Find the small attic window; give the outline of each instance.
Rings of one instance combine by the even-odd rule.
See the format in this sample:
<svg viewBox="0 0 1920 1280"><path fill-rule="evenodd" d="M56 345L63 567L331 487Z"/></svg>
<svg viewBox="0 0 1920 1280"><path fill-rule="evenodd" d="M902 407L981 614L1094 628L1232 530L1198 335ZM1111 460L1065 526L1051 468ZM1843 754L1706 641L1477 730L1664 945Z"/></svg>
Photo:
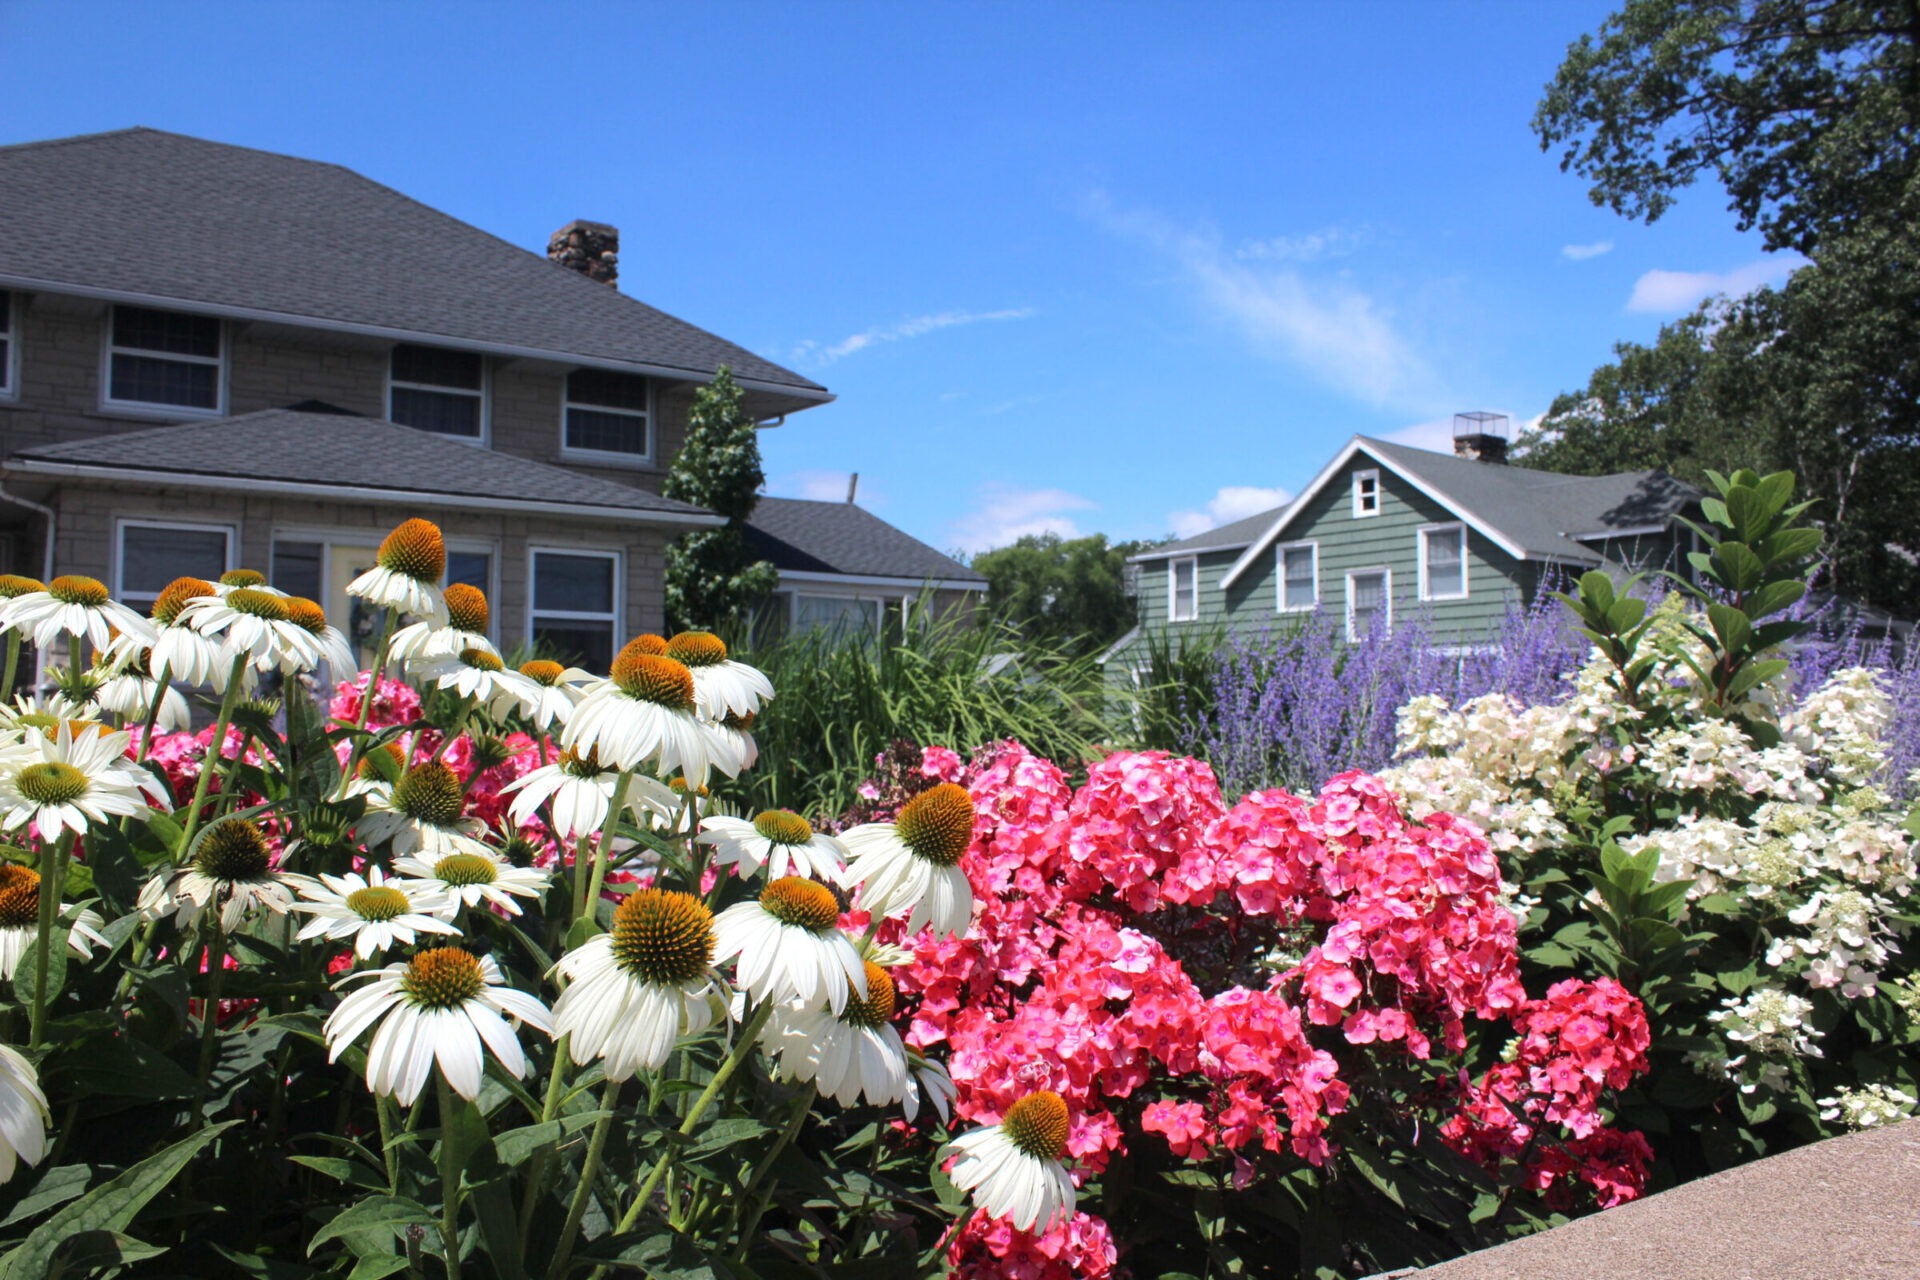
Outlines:
<svg viewBox="0 0 1920 1280"><path fill-rule="evenodd" d="M1354 518L1377 516L1381 512L1379 470L1370 469L1353 472L1352 513Z"/></svg>

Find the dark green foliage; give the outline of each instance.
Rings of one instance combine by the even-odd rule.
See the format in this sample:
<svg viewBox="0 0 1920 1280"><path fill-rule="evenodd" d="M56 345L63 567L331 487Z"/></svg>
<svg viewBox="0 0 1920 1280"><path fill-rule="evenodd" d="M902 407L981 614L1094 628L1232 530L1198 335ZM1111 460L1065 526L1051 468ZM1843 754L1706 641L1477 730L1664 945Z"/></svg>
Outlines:
<svg viewBox="0 0 1920 1280"><path fill-rule="evenodd" d="M725 527L697 530L682 536L666 549L666 611L670 630L729 626L747 614L777 584L777 572L770 562L754 559L745 541L744 524L754 509L764 478L754 421L745 411L743 394L724 365L711 383L698 390L690 410L686 438L662 486L662 495L704 507L728 519Z"/></svg>
<svg viewBox="0 0 1920 1280"><path fill-rule="evenodd" d="M1124 582L1125 560L1152 544L1132 540L1110 545L1103 534L1068 540L1050 533L1024 536L1008 546L975 556L972 566L989 580L988 609L992 617L1016 627L1030 642L1051 646L1067 646L1079 653L1099 652L1112 644L1139 621L1135 600L1127 594Z"/></svg>

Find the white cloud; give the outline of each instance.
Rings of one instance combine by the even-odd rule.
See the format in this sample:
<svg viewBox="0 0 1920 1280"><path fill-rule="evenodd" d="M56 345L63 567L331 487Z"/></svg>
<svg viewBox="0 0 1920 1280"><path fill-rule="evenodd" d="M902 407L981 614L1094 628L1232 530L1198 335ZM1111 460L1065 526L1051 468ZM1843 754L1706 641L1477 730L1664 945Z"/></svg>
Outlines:
<svg viewBox="0 0 1920 1280"><path fill-rule="evenodd" d="M1306 262L1351 253L1368 239L1366 230L1332 226L1315 232L1243 242L1233 255L1240 260Z"/></svg>
<svg viewBox="0 0 1920 1280"><path fill-rule="evenodd" d="M980 491L978 507L952 523L947 543L970 555L1010 544L1022 536L1052 533L1068 539L1082 536L1082 531L1068 512L1090 510L1098 505L1088 499L1061 489L1026 489L992 483Z"/></svg>
<svg viewBox="0 0 1920 1280"><path fill-rule="evenodd" d="M825 501L845 501L850 477L848 472L817 470L802 470L771 478L767 485L767 492L774 496ZM873 495L862 492L863 505L870 505L863 500Z"/></svg>
<svg viewBox="0 0 1920 1280"><path fill-rule="evenodd" d="M1436 397L1432 370L1397 328L1390 310L1346 280L1311 277L1294 267L1246 257L1225 250L1217 233L1206 229L1182 229L1151 212L1124 212L1113 209L1103 195L1089 200L1090 215L1111 233L1145 244L1172 259L1206 311L1237 332L1254 348L1305 371L1331 386L1372 405L1431 404Z"/></svg>
<svg viewBox="0 0 1920 1280"><path fill-rule="evenodd" d="M811 341L801 343L796 350L796 358L824 366L877 344L906 340L948 328L978 323L1017 320L1031 317L1035 312L1031 306L986 312L953 311L921 315L893 325L869 328L824 347Z"/></svg>
<svg viewBox="0 0 1920 1280"><path fill-rule="evenodd" d="M1188 510L1172 512L1168 518L1170 528L1177 538L1188 538L1243 518L1274 509L1289 501L1293 495L1288 489L1250 486L1224 486L1208 502L1204 511Z"/></svg>
<svg viewBox="0 0 1920 1280"><path fill-rule="evenodd" d="M1715 295L1742 296L1761 287L1780 283L1806 260L1793 254L1766 258L1723 273L1650 270L1639 277L1627 305L1629 311L1673 314L1688 311L1704 299Z"/></svg>
<svg viewBox="0 0 1920 1280"><path fill-rule="evenodd" d="M1614 248L1614 242L1609 239L1586 244L1569 244L1562 247L1561 252L1564 257L1574 261L1583 261L1606 254Z"/></svg>

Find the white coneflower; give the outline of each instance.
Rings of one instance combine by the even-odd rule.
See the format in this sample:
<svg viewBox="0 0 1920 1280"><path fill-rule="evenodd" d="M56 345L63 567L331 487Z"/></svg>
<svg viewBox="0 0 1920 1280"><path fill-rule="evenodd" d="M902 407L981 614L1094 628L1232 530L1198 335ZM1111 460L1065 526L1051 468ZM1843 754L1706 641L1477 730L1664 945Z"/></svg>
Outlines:
<svg viewBox="0 0 1920 1280"><path fill-rule="evenodd" d="M107 663L96 665L95 671L104 675L94 694L94 700L101 709L142 725L158 691L161 700L154 726L160 731L169 732L190 728L191 713L184 697L170 684L163 689L148 671L149 650L136 644L127 646L119 655L110 650ZM116 648L127 638L122 636L115 641Z"/></svg>
<svg viewBox="0 0 1920 1280"><path fill-rule="evenodd" d="M17 1170L18 1162L23 1161L30 1166L37 1165L46 1153L46 1133L51 1120L47 1099L39 1085L36 1070L24 1057L11 1047L0 1045L0 1184L10 1180Z"/></svg>
<svg viewBox="0 0 1920 1280"><path fill-rule="evenodd" d="M436 760L412 764L392 785L386 796L369 790L366 810L356 827L369 846L391 841L393 853L399 856L421 851L429 858L464 852L488 857L487 847L480 839L486 828L481 820L465 816L466 798L462 782L449 766Z"/></svg>
<svg viewBox="0 0 1920 1280"><path fill-rule="evenodd" d="M520 674L528 678L537 690L537 700L523 712L525 717L535 731L549 731L557 727L564 727L581 695L579 684L592 681L595 676L578 668L564 668L560 663L536 658L521 665Z"/></svg>
<svg viewBox="0 0 1920 1280"><path fill-rule="evenodd" d="M22 958L37 942L40 887L40 876L35 870L13 863L0 863L0 978L11 982ZM76 959L90 959L93 946L108 946L107 940L99 931L104 922L99 914L86 908L76 912L66 907L61 914L62 920L68 920L68 950Z"/></svg>
<svg viewBox="0 0 1920 1280"><path fill-rule="evenodd" d="M495 960L449 946L430 949L379 970L351 975L341 983L368 982L346 996L323 1025L331 1062L370 1028L377 1027L367 1053L366 1083L373 1092L408 1106L421 1094L435 1062L452 1090L471 1102L479 1092L488 1050L516 1080L527 1073L524 1053L509 1019L552 1034L551 1012L537 998L509 987Z"/></svg>
<svg viewBox="0 0 1920 1280"><path fill-rule="evenodd" d="M507 668L490 646L485 650L469 648L453 655L439 655L417 659L410 668L410 674L417 680L477 701L489 715L496 719L539 702L539 692L531 680Z"/></svg>
<svg viewBox="0 0 1920 1280"><path fill-rule="evenodd" d="M735 777L757 763L758 749L752 730L756 718L755 714L739 715L731 714L709 726L716 744L715 758L729 760L732 768L721 765L721 771Z"/></svg>
<svg viewBox="0 0 1920 1280"><path fill-rule="evenodd" d="M257 570L243 567L237 567L223 572L214 584L217 593L223 595L234 589L250 589L285 598L288 593L269 584L266 575Z"/></svg>
<svg viewBox="0 0 1920 1280"><path fill-rule="evenodd" d="M410 614L438 626L446 617L446 605L438 584L446 566L446 551L440 528L425 519L412 518L403 522L383 540L376 555L376 567L356 577L346 588L349 595Z"/></svg>
<svg viewBox="0 0 1920 1280"><path fill-rule="evenodd" d="M727 647L719 637L707 632L681 632L666 644L665 655L687 666L693 674L698 712L707 719L718 722L729 715L753 715L774 696L773 686L758 668L729 659Z"/></svg>
<svg viewBox="0 0 1920 1280"><path fill-rule="evenodd" d="M1006 1218L1020 1231L1046 1231L1058 1217L1072 1215L1078 1198L1072 1178L1062 1163L1070 1127L1068 1107L1058 1093L1042 1091L1026 1095L1010 1106L1000 1124L970 1131L949 1144L959 1155L948 1175L956 1187L972 1192L975 1204L990 1218Z"/></svg>
<svg viewBox="0 0 1920 1280"><path fill-rule="evenodd" d="M309 671L321 661L321 648L314 635L294 621L288 596L255 587L238 587L216 596L191 598L182 607L176 620L221 643L227 648L229 663L233 655L244 654L252 666L261 671Z"/></svg>
<svg viewBox="0 0 1920 1280"><path fill-rule="evenodd" d="M957 1088L945 1066L939 1062L925 1057L917 1050L910 1049L908 1054L910 1071L917 1085L908 1089L903 1099L903 1114L910 1124L917 1119L920 1102L920 1095L923 1091L938 1113L942 1124L949 1124L951 1105L957 1094Z"/></svg>
<svg viewBox="0 0 1920 1280"><path fill-rule="evenodd" d="M814 881L795 877L774 880L753 900L732 905L716 919L717 960L738 956L737 983L758 1000L779 1003L794 999L810 1003L824 999L836 1015L846 1007L849 996L867 997L865 965L852 943L836 928L841 909L831 889Z"/></svg>
<svg viewBox="0 0 1920 1280"><path fill-rule="evenodd" d="M365 795L378 798L383 805L390 804L393 782L379 765L378 758L383 756L391 762L393 777L398 779L407 769L408 753L400 740L389 740L368 748L355 766L352 778L348 780L342 792L343 796Z"/></svg>
<svg viewBox="0 0 1920 1280"><path fill-rule="evenodd" d="M903 805L893 823L865 824L843 832L840 839L852 856L847 869L847 883L860 885L860 905L877 917L906 916L909 935L930 924L935 934L958 936L968 929L974 907L971 886L959 864L971 841L975 815L971 798L963 787L941 782Z"/></svg>
<svg viewBox="0 0 1920 1280"><path fill-rule="evenodd" d="M761 812L752 821L720 815L705 818L696 842L714 847L717 866L740 866L742 875L751 876L765 866L770 880L795 875L840 882L848 852L833 836L815 832L804 818L786 809Z"/></svg>
<svg viewBox="0 0 1920 1280"><path fill-rule="evenodd" d="M224 695L234 659L224 644L180 620L180 613L193 599L216 598L220 593L215 584L193 577L181 577L168 584L156 599L151 612L157 634L149 650L148 671L156 680L164 673L168 679L192 686L210 685L216 693ZM251 681L251 669L245 675Z"/></svg>
<svg viewBox="0 0 1920 1280"><path fill-rule="evenodd" d="M542 807L550 804L555 836L570 840L604 829L620 771L601 765L592 751L583 756L565 749L553 763L533 770L503 787L503 792L517 791L509 810L515 823L524 827L532 824ZM637 816L671 814L677 810L678 800L667 786L643 775L630 776L623 809Z"/></svg>
<svg viewBox="0 0 1920 1280"><path fill-rule="evenodd" d="M437 858L405 857L395 860L394 871L407 879L401 883L424 894L438 893L441 897L435 913L452 920L462 906L475 907L483 902L510 915L520 915L521 908L515 897L539 898L547 886L549 874L537 868L514 866L483 852L454 852Z"/></svg>
<svg viewBox="0 0 1920 1280"><path fill-rule="evenodd" d="M562 958L555 967L570 983L554 1005L554 1035L569 1037L570 1054L578 1065L603 1057L606 1078L623 1081L641 1069L655 1070L664 1064L678 1040L705 1030L713 1021L717 985L711 973L715 943L714 918L698 897L684 893L648 888L628 895L615 910L610 933L595 936Z"/></svg>
<svg viewBox="0 0 1920 1280"><path fill-rule="evenodd" d="M840 1013L799 1005L777 1007L761 1037L762 1045L777 1056L781 1073L800 1081L812 1081L820 1093L848 1107L862 1099L875 1106L902 1102L909 1088L907 1051L897 1031L890 1024L896 1004L895 984L885 970L870 961L864 963L867 995L850 998Z"/></svg>
<svg viewBox="0 0 1920 1280"><path fill-rule="evenodd" d="M64 829L83 836L90 825L119 817L142 818L149 810L170 808L165 785L149 771L134 765L125 756L132 737L126 731L110 732L105 726L62 720L51 738L39 727L29 724L19 745L7 753L5 767L0 769L0 828L10 831L29 825L44 841L56 840Z"/></svg>
<svg viewBox="0 0 1920 1280"><path fill-rule="evenodd" d="M232 933L256 905L277 914L286 914L293 901L292 884L274 870L268 836L255 822L230 817L213 824L197 841L193 862L169 875L154 876L142 888L136 905L151 919L171 914L179 928L191 927L208 910L218 911L222 932Z"/></svg>
<svg viewBox="0 0 1920 1280"><path fill-rule="evenodd" d="M369 864L365 875L351 872L341 877L322 873L317 879L296 886L303 900L292 903L291 910L314 916L296 936L300 942L323 937L331 941L353 940L354 952L364 960L397 945L414 946L417 934L459 935L459 930L431 913L442 905L440 890L424 890L419 881L389 881L378 865Z"/></svg>
<svg viewBox="0 0 1920 1280"><path fill-rule="evenodd" d="M696 716L692 673L678 661L641 651L635 642L628 645L614 659L611 678L590 685L570 717L562 738L563 747L583 754L592 750L604 764L630 771L651 764L662 778L681 772L695 783L704 783L712 764L725 768L731 760L714 761L715 745L710 729Z"/></svg>
<svg viewBox="0 0 1920 1280"><path fill-rule="evenodd" d="M154 636L152 625L137 612L111 599L107 587L96 579L80 575L65 575L54 578L43 591L30 592L0 602L0 631L15 630L29 636L42 649L50 648L61 635L85 636L96 651L107 648L116 632L139 637L150 643Z"/></svg>
<svg viewBox="0 0 1920 1280"><path fill-rule="evenodd" d="M497 659L500 655L488 636L490 610L484 593L479 588L463 583L448 584L441 596L447 612L442 620L417 620L396 631L389 647L390 657L407 665L410 675L418 662L457 655L469 649L492 655Z"/></svg>
<svg viewBox="0 0 1920 1280"><path fill-rule="evenodd" d="M304 597L290 596L286 600L290 621L309 634L320 661L327 666L330 678L335 685L356 678L360 670L353 646L343 632L329 623L323 608L317 603Z"/></svg>

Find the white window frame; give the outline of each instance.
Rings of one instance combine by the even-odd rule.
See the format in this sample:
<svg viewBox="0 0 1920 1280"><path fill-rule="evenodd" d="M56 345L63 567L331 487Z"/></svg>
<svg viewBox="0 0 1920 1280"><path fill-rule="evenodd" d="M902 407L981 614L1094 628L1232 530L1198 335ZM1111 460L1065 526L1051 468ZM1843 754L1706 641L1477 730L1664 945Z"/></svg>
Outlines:
<svg viewBox="0 0 1920 1280"><path fill-rule="evenodd" d="M201 522L187 522L169 519L132 515L116 517L112 553L113 567L112 578L114 599L149 605L159 594L130 596L124 580L125 557L125 535L130 528L201 533L219 533L225 538L226 546L222 573L236 567L237 530L233 525Z"/></svg>
<svg viewBox="0 0 1920 1280"><path fill-rule="evenodd" d="M1276 611L1282 613L1310 612L1320 605L1318 549L1317 540L1301 540L1278 545L1275 552L1276 576ZM1287 604L1286 553L1290 550L1298 550L1304 548L1311 553L1313 599L1307 605L1291 605Z"/></svg>
<svg viewBox="0 0 1920 1280"><path fill-rule="evenodd" d="M1354 471L1352 478L1352 518L1372 518L1381 514L1382 498L1379 469L1364 469ZM1363 484L1371 481L1372 510L1364 509L1363 494Z"/></svg>
<svg viewBox="0 0 1920 1280"><path fill-rule="evenodd" d="M100 405L118 416L156 417L171 420L221 417L227 413L231 330L225 321L217 319L220 351L217 358L186 355L116 345L114 339L115 317L119 304L108 305L103 321L102 350L99 373ZM116 353L142 358L167 360L188 364L213 366L216 370L216 404L212 408L118 399L112 395L112 363ZM207 318L197 313L157 307L138 307L138 309Z"/></svg>
<svg viewBox="0 0 1920 1280"><path fill-rule="evenodd" d="M485 355L450 347L438 347L430 343L399 343L388 350L385 371L385 389L383 395L384 417L393 422L392 392L396 387L455 396L476 396L480 399L479 435L472 437L436 432L427 433L445 439L483 448L490 448L493 361ZM467 388L400 380L393 377L393 359L399 345L449 351L465 355L477 355L481 369L481 386L477 391Z"/></svg>
<svg viewBox="0 0 1920 1280"><path fill-rule="evenodd" d="M0 359L0 401L13 401L19 398L20 361L19 356L21 341L19 316L22 310L16 300L20 296L17 290L0 289L0 324L4 324L4 332L0 334L0 341L6 342L6 352Z"/></svg>
<svg viewBox="0 0 1920 1280"><path fill-rule="evenodd" d="M623 551L602 546L571 545L562 543L529 544L527 552L527 586L524 637L530 647L534 641L536 616L542 616L561 621L612 622L612 651L616 656L626 642L624 631L626 576ZM604 558L613 563L612 615L571 611L537 610L537 558L541 553Z"/></svg>
<svg viewBox="0 0 1920 1280"><path fill-rule="evenodd" d="M1392 567L1382 565L1348 570L1345 575L1345 604L1347 641L1356 643L1365 637L1355 633L1355 599L1354 580L1358 577L1379 575L1384 579L1383 594L1386 623L1384 632L1390 635L1394 626L1392 574Z"/></svg>
<svg viewBox="0 0 1920 1280"><path fill-rule="evenodd" d="M1465 600L1470 595L1470 564L1468 560L1468 535L1466 525L1460 521L1422 526L1418 531L1418 581L1419 599L1423 601ZM1429 578L1429 546L1432 535L1451 532L1459 535L1461 588L1457 593L1435 594L1431 589Z"/></svg>
<svg viewBox="0 0 1920 1280"><path fill-rule="evenodd" d="M1200 610L1200 576L1197 556L1174 557L1168 561L1168 585L1167 615L1169 622L1190 622L1199 620ZM1182 563L1191 565L1193 569L1192 578L1191 611L1183 616L1177 611L1179 568Z"/></svg>
<svg viewBox="0 0 1920 1280"><path fill-rule="evenodd" d="M602 405L572 402L569 397L569 384L573 373L581 370L572 370L560 380L559 451L562 458L596 465L640 469L656 469L658 429L657 407L658 395L657 380L640 374L626 375L643 378L647 387L647 407L644 412ZM567 424L568 411L573 408L644 419L646 426L647 451L643 454L636 454L579 448L568 445Z"/></svg>

